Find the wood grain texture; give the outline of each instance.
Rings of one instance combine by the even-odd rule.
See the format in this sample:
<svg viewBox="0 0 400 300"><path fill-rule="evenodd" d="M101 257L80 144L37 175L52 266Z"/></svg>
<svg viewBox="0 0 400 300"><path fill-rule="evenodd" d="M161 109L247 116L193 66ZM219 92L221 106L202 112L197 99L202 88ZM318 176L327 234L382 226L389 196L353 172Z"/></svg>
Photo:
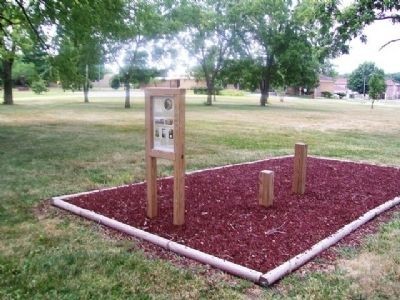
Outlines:
<svg viewBox="0 0 400 300"><path fill-rule="evenodd" d="M147 190L147 216L152 219L158 215L157 192L157 158L167 159L173 161L174 165L174 187L173 210L173 225L183 225L185 222L185 155L184 151L185 145L185 89L173 88L149 88L145 90L145 115L146 137L146 168ZM154 149L154 134L153 97L163 97L172 97L174 100L174 152Z"/></svg>
<svg viewBox="0 0 400 300"><path fill-rule="evenodd" d="M292 192L298 194L305 194L306 178L307 158L307 154L308 148L307 144L301 143L296 143L295 146L294 167L293 171Z"/></svg>
<svg viewBox="0 0 400 300"><path fill-rule="evenodd" d="M153 138L153 105L150 94L146 92L145 97L145 123L146 133L145 137L146 151L146 170L147 192L147 217L151 218L155 218L158 214L157 191L157 163L156 158L151 156L151 152L153 148L154 143Z"/></svg>
<svg viewBox="0 0 400 300"><path fill-rule="evenodd" d="M273 205L274 195L274 172L269 170L264 170L260 172L259 177L259 205L266 207L272 206Z"/></svg>
<svg viewBox="0 0 400 300"><path fill-rule="evenodd" d="M185 222L185 151L184 153L185 145L185 94L180 94L176 95L175 102L175 121L174 128L175 134L174 147L175 151L174 170L174 192L173 225L183 225Z"/></svg>

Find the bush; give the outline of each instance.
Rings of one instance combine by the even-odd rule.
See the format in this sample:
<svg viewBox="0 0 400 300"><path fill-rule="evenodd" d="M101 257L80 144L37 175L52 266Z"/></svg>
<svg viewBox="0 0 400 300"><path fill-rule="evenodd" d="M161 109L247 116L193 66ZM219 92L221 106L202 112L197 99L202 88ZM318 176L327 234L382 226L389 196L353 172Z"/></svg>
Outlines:
<svg viewBox="0 0 400 300"><path fill-rule="evenodd" d="M194 95L195 94L207 94L207 88L201 87L197 87L193 88Z"/></svg>
<svg viewBox="0 0 400 300"><path fill-rule="evenodd" d="M325 98L332 98L332 93L328 91L323 91L322 93L321 91L321 95Z"/></svg>
<svg viewBox="0 0 400 300"><path fill-rule="evenodd" d="M118 75L114 76L111 78L110 85L113 89L119 89L121 85L120 83L120 79Z"/></svg>
<svg viewBox="0 0 400 300"><path fill-rule="evenodd" d="M207 89L206 87L197 87L193 88L193 90L194 94L205 95L206 95L208 90ZM216 87L215 89L216 95L220 95L220 93L222 89L223 88Z"/></svg>
<svg viewBox="0 0 400 300"><path fill-rule="evenodd" d="M33 81L31 85L31 88L34 93L39 94L44 93L42 92L47 92L48 90L46 81L39 79L40 80Z"/></svg>
<svg viewBox="0 0 400 300"><path fill-rule="evenodd" d="M244 96L247 94L244 91L231 89L223 89L225 90L221 90L219 94L223 96Z"/></svg>
<svg viewBox="0 0 400 300"><path fill-rule="evenodd" d="M338 98L343 99L346 95L346 93L341 92L337 92L339 93L335 93L340 97Z"/></svg>

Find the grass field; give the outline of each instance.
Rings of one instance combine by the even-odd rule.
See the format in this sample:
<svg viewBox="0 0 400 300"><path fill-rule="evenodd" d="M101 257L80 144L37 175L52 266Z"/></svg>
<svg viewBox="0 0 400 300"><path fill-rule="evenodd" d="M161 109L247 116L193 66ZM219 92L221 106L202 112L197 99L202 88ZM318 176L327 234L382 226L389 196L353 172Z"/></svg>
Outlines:
<svg viewBox="0 0 400 300"><path fill-rule="evenodd" d="M49 206L46 200L53 196L144 180L144 98L133 99L133 109L123 109L123 99L104 96L91 99L92 103L84 104L81 95L51 90L49 94L38 96L25 92L16 92L15 106L0 105L0 299L60 298L65 299L92 298L104 299L123 298L147 299L194 298L234 299L239 298L400 298L400 215L398 214L380 229L379 233L367 238L361 247L341 249L342 257L331 269L317 272L299 272L286 278L272 289L264 289L242 280L196 265L186 269L178 262L172 263L143 252L133 241L108 237L99 226L61 212ZM188 170L239 162L292 153L294 142L301 141L309 143L309 154L400 165L400 105L378 105L372 111L367 103L354 103L341 100L318 100L287 98L283 103L273 98L267 108L258 107L258 97L218 97L214 107L203 106L203 98L191 95L187 97L186 146ZM159 169L160 176L171 174L172 168L168 162L161 162Z"/></svg>

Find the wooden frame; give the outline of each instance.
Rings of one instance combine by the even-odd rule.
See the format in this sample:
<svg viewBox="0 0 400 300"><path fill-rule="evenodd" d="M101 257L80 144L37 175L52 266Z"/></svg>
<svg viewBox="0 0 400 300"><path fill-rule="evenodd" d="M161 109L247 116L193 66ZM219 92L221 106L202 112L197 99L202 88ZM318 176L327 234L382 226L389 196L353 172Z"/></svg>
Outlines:
<svg viewBox="0 0 400 300"><path fill-rule="evenodd" d="M185 141L184 137L185 133L185 96L186 90L177 88L149 88L145 90L145 115L146 137L147 195L147 216L152 219L158 215L157 194L157 158L165 159L173 161L174 165L174 188L173 211L173 225L184 225L185 203L185 187L184 183L185 175L185 156L184 149ZM161 98L165 98L165 104L167 99L171 99L173 104L173 129L172 133L173 145L169 144L165 149L155 145L155 115L155 101L160 101ZM165 122L163 119L159 119Z"/></svg>

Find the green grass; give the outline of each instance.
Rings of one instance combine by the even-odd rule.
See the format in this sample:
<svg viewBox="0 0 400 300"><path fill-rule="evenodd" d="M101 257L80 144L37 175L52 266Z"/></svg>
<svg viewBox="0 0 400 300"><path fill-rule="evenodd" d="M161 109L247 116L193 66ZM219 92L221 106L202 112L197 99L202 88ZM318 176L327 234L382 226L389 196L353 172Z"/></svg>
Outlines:
<svg viewBox="0 0 400 300"><path fill-rule="evenodd" d="M53 196L144 180L144 106L142 97L133 99L133 109L123 109L123 99L112 96L92 99L92 103L83 104L81 95L52 90L49 94L39 96L26 92L16 92L15 106L0 105L0 299L53 298L71 299L86 298L133 298L138 299L161 298L265 298L396 298L400 292L398 285L400 264L399 215L381 229L380 233L368 238L360 249L342 249L342 258L331 271L299 273L290 276L271 289L263 289L217 271L208 272L206 267L194 264L187 269L176 259L172 262L156 258L141 251L138 242L109 237L96 225L52 208L46 200ZM291 154L296 141L308 142L310 154L400 165L400 105L377 105L373 111L365 104L333 100L287 99L282 103L273 97L267 108L258 107L258 98L251 96L220 96L213 107L203 106L204 97L189 95L187 101L186 140L187 166L188 170L258 159L268 156ZM162 161L159 165L159 176L171 174L172 168L169 162ZM371 262L370 272L376 271L380 276L364 275L363 262L367 256Z"/></svg>

